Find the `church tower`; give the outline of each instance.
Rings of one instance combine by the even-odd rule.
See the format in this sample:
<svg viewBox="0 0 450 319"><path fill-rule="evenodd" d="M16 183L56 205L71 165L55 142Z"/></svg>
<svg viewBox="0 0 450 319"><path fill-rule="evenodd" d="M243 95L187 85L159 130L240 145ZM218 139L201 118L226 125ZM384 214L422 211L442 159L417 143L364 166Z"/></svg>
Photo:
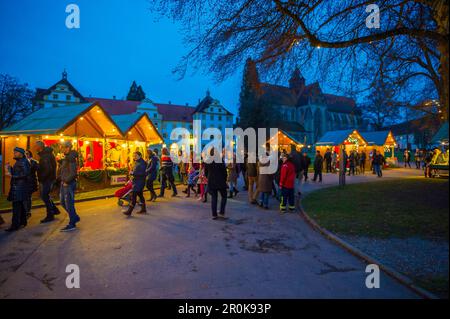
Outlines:
<svg viewBox="0 0 450 319"><path fill-rule="evenodd" d="M291 90L293 90L295 95L298 96L303 90L305 86L305 80L300 71L298 67L296 67L290 80L289 81L289 86Z"/></svg>

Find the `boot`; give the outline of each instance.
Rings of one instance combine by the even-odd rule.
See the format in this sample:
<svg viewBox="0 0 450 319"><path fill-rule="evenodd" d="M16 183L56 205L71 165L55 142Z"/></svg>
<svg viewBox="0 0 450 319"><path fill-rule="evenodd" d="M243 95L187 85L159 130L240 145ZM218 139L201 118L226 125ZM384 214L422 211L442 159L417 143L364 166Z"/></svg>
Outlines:
<svg viewBox="0 0 450 319"><path fill-rule="evenodd" d="M231 190L230 189L228 198L233 198L233 191Z"/></svg>
<svg viewBox="0 0 450 319"><path fill-rule="evenodd" d="M129 206L127 211L126 211L122 213L127 216L131 216L132 212L133 212L134 206L131 205Z"/></svg>
<svg viewBox="0 0 450 319"><path fill-rule="evenodd" d="M138 212L136 213L141 214L147 214L145 202L142 206L141 204L141 210Z"/></svg>

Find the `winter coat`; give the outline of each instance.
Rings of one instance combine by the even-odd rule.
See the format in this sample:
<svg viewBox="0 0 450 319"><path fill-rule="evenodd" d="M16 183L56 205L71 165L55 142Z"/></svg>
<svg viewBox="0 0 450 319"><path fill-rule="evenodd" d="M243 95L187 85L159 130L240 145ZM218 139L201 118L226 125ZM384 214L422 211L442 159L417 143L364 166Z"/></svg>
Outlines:
<svg viewBox="0 0 450 319"><path fill-rule="evenodd" d="M158 169L159 163L159 159L157 156L153 155L150 159L147 165L146 172L147 175L149 180L152 181L156 180L157 178Z"/></svg>
<svg viewBox="0 0 450 319"><path fill-rule="evenodd" d="M302 159L302 170L308 170L309 167L311 163L311 158L310 160L309 156L303 156Z"/></svg>
<svg viewBox="0 0 450 319"><path fill-rule="evenodd" d="M170 156L168 155L162 155L161 158L161 173L164 175L168 176L172 176L173 174L173 163Z"/></svg>
<svg viewBox="0 0 450 319"><path fill-rule="evenodd" d="M301 154L294 149L293 149L290 155L291 155L292 162L295 168L296 173L297 173L301 172L303 168L302 167L302 158Z"/></svg>
<svg viewBox="0 0 450 319"><path fill-rule="evenodd" d="M296 175L295 168L294 164L290 161L286 161L282 166L281 170L279 186L283 188L292 189L295 187L295 181Z"/></svg>
<svg viewBox="0 0 450 319"><path fill-rule="evenodd" d="M58 176L60 181L63 183L69 184L77 179L77 172L78 154L76 151L72 150L61 160L60 159L60 164Z"/></svg>
<svg viewBox="0 0 450 319"><path fill-rule="evenodd" d="M57 170L56 160L51 147L45 147L42 151L38 153L39 157L39 163L37 175L38 175L38 179L40 183L53 182L56 180L56 168Z"/></svg>
<svg viewBox="0 0 450 319"><path fill-rule="evenodd" d="M14 202L19 201L26 201L29 197L30 186L29 183L29 178L31 167L30 162L25 158L16 159L15 165L11 168L11 179L10 188L8 196L8 201Z"/></svg>
<svg viewBox="0 0 450 319"><path fill-rule="evenodd" d="M237 182L238 174L237 165L234 163L228 163L227 166L227 182L230 183L235 183Z"/></svg>
<svg viewBox="0 0 450 319"><path fill-rule="evenodd" d="M133 176L132 185L133 185L132 190L138 192L143 191L143 190L145 186L145 180L147 175L146 172L147 165L145 161L141 158L135 162L133 170L130 175Z"/></svg>
<svg viewBox="0 0 450 319"><path fill-rule="evenodd" d="M221 163L212 162L212 163L205 164L205 174L208 180L208 190L222 190L227 189L227 172L225 164L223 162Z"/></svg>
<svg viewBox="0 0 450 319"><path fill-rule="evenodd" d="M331 162L332 156L331 152L329 151L327 151L324 156L324 160L329 163Z"/></svg>
<svg viewBox="0 0 450 319"><path fill-rule="evenodd" d="M37 172L39 168L39 166L38 162L34 159L31 159L29 160L30 164L30 171L29 180L30 192L33 193L37 191L38 189L38 185Z"/></svg>
<svg viewBox="0 0 450 319"><path fill-rule="evenodd" d="M314 162L314 170L317 171L322 171L323 167L323 157L320 155L316 155Z"/></svg>
<svg viewBox="0 0 450 319"><path fill-rule="evenodd" d="M267 174L261 173L260 167L268 167L270 164L269 160L267 163L263 164L260 161L258 164L258 172L259 170L258 176L257 189L259 192L263 192L267 193L272 191L272 185L274 177L273 174Z"/></svg>

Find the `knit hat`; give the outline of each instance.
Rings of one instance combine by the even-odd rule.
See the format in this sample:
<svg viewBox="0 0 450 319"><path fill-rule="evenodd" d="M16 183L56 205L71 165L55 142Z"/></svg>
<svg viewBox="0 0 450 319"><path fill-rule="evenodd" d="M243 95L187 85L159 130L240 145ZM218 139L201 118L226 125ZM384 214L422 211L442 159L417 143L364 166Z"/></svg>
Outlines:
<svg viewBox="0 0 450 319"><path fill-rule="evenodd" d="M14 150L14 152L18 152L22 154L23 155L25 155L25 151L24 149L19 147L15 147Z"/></svg>

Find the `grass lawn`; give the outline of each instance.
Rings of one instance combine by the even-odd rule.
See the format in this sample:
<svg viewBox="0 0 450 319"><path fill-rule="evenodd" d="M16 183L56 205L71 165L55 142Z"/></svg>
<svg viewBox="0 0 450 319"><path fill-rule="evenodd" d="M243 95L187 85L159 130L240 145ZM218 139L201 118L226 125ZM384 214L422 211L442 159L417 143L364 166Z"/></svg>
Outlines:
<svg viewBox="0 0 450 319"><path fill-rule="evenodd" d="M303 201L303 205L308 214L322 226L333 232L340 234L381 238L396 237L402 238L416 236L426 239L449 240L449 211L448 200L449 184L448 180L416 178L414 179L390 180L377 183L369 183L348 185L344 188L336 187L321 190L310 194Z"/></svg>
<svg viewBox="0 0 450 319"><path fill-rule="evenodd" d="M449 237L449 207L448 203L449 185L448 180L436 179L412 178L413 179L392 180L375 183L369 183L348 185L344 188L336 187L321 190L310 194L304 199L303 204L305 211L323 227L338 235L358 236L373 238L403 238L414 237L448 243ZM448 298L448 276L425 276L418 274L404 273L414 280L416 284L444 298Z"/></svg>

